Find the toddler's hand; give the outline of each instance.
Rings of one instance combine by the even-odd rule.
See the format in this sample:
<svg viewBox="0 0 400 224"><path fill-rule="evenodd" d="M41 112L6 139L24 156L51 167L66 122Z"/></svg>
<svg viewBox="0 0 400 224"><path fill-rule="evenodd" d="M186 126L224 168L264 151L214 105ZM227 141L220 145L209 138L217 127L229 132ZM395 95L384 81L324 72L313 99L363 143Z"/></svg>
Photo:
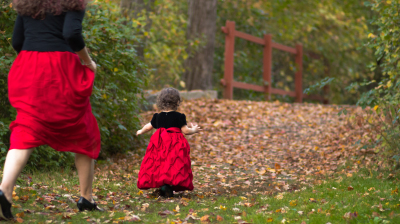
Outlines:
<svg viewBox="0 0 400 224"><path fill-rule="evenodd" d="M191 124L191 129L192 129L194 133L198 133L202 130L197 124L195 125L194 126L192 122Z"/></svg>
<svg viewBox="0 0 400 224"><path fill-rule="evenodd" d="M136 134L137 136L142 134L142 130L138 130Z"/></svg>

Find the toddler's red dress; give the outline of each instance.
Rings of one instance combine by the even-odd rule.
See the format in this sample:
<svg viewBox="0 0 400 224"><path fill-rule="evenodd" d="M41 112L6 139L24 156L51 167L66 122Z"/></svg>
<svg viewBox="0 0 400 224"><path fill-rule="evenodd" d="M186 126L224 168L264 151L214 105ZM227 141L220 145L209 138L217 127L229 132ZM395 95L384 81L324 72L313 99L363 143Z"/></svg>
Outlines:
<svg viewBox="0 0 400 224"><path fill-rule="evenodd" d="M151 125L158 130L152 135L143 160L140 169L137 185L139 189L158 188L166 184L171 185L173 190L176 191L193 190L193 176L191 168L190 151L190 147L180 128L186 124L186 119L185 115L178 112L173 111L171 112L163 112L154 114Z"/></svg>

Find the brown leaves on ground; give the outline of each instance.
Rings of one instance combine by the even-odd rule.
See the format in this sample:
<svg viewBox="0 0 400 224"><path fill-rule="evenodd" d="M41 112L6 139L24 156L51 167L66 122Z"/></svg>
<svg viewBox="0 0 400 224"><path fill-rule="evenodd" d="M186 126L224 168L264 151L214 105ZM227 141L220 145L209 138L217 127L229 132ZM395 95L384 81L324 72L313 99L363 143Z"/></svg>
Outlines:
<svg viewBox="0 0 400 224"><path fill-rule="evenodd" d="M359 149L362 144L354 144L359 140L364 141L368 125L360 121L365 119L361 110L354 107L347 107L348 115L338 115L341 109L336 106L327 106L312 104L299 104L220 100L201 100L185 101L178 110L185 113L189 124L194 123L199 124L203 131L199 134L187 137L191 147L192 168L194 173L194 182L197 193L214 194L221 194L225 193L236 194L242 192L257 193L267 193L279 191L294 190L297 186L289 186L288 180L304 182L315 180L305 177L310 176L316 177L332 174L351 157L362 153ZM155 111L143 113L143 122L148 123ZM346 172L352 173L358 168L361 161L357 160ZM143 156L133 155L130 159L139 165ZM358 117L357 122L350 122L348 118L351 114ZM371 162L372 158L371 154L365 154L365 161ZM133 180L138 175L132 175Z"/></svg>
<svg viewBox="0 0 400 224"><path fill-rule="evenodd" d="M209 215L206 215L202 217L201 216L200 220L202 223L207 222L205 223L210 222L209 216L210 217Z"/></svg>
<svg viewBox="0 0 400 224"><path fill-rule="evenodd" d="M342 217L345 219L351 219L359 217L358 216L358 212L348 212Z"/></svg>
<svg viewBox="0 0 400 224"><path fill-rule="evenodd" d="M348 116L338 116L339 108L335 106L326 106L310 104L291 104L276 102L261 102L218 100L200 100L183 102L179 111L186 114L189 123L198 123L203 130L200 134L186 137L191 145L191 157L195 188L194 192L182 194L174 199L160 199L156 190L118 193L103 189L98 184L94 189L99 205L111 212L106 221L140 221L139 216L134 215L133 211L145 213L154 212L161 218L175 216L194 199L212 198L217 195L230 196L238 196L245 201L237 203L244 208L258 206L258 202L248 200L249 196L256 194L272 194L278 192L274 197L278 200L283 199L285 191L295 190L299 188L295 183L309 183L318 184L323 182L317 177L324 177L338 171L338 166L343 165L354 156L358 156L357 160L343 172L351 176L361 164L373 162L373 154L359 150L371 132L364 116L357 108L347 108ZM31 187L20 188L22 192L38 191L37 195L27 194L12 195L21 203L34 196L34 205L43 208L43 215L55 214L61 216L66 222L78 212L76 208L69 207L67 203L75 205L79 198L73 195L79 193L79 185L69 189L62 185L55 188L54 190L68 193L40 193L49 187L34 183ZM136 184L140 165L144 154L134 152L124 156L110 159L111 162L96 167L96 183L112 183L120 189ZM191 208L184 220L175 219L186 222L225 222L222 217L207 211L200 216ZM146 200L138 205L132 205L131 201L141 197L165 203L178 202L173 209L168 210L164 208L153 212ZM237 223L247 223L241 219L247 214L236 207L234 218ZM155 110L142 114L143 123L149 122ZM122 217L114 217L114 212L123 211L126 215ZM257 212L267 211L268 205L263 205ZM297 206L300 202L292 200L288 206ZM223 211L227 209L224 204L215 208ZM272 217L268 217L266 222L275 222ZM355 117L356 123L349 120L351 116ZM310 198L310 202L318 203L316 199ZM345 217L355 215L345 213ZM24 216L16 217L21 221ZM361 144L354 143L361 139ZM12 206L22 211L21 207ZM280 209L281 214L287 209ZM299 211L299 215L303 215L303 211ZM392 193L397 194L396 188ZM25 215L30 212L26 209ZM62 209L62 213L56 209Z"/></svg>

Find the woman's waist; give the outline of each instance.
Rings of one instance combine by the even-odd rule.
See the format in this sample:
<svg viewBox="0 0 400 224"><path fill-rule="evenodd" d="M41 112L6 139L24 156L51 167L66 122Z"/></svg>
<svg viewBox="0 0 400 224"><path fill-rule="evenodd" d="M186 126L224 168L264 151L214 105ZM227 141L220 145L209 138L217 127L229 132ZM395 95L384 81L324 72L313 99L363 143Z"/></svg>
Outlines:
<svg viewBox="0 0 400 224"><path fill-rule="evenodd" d="M62 40L44 41L32 40L26 39L22 48L23 51L28 51L47 52L70 52L74 53L74 52L71 48L66 42Z"/></svg>

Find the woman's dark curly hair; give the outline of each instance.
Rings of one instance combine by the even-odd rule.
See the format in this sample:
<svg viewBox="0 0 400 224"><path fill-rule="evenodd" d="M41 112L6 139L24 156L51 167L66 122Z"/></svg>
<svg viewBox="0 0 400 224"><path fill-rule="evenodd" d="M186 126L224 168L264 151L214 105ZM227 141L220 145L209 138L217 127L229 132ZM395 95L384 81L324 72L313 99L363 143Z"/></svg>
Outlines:
<svg viewBox="0 0 400 224"><path fill-rule="evenodd" d="M46 12L54 15L59 15L63 12L68 11L77 11L85 9L85 8L89 0L13 0L13 5L18 14L25 16L29 16L37 19L41 19L45 18Z"/></svg>
<svg viewBox="0 0 400 224"><path fill-rule="evenodd" d="M164 88L160 93L157 98L157 106L159 110L177 110L182 100L181 99L180 94L178 90L174 88Z"/></svg>

